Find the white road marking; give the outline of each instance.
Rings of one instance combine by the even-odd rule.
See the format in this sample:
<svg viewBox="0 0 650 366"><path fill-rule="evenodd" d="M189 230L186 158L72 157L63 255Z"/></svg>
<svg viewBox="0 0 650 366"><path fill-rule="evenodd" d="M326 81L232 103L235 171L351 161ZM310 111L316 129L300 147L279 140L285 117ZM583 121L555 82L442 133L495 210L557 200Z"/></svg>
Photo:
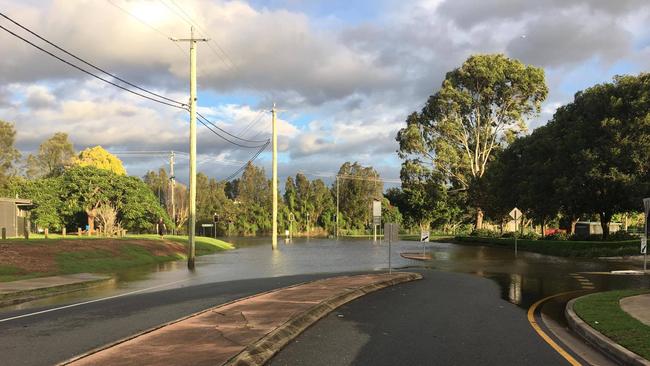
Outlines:
<svg viewBox="0 0 650 366"><path fill-rule="evenodd" d="M67 305L48 309L16 316L2 319L0 319L0 323L22 318L33 316L56 311L79 306L88 304L107 300L126 296L158 288L164 287L191 280L197 278L195 277L186 279L175 281L138 290L120 294L92 300Z"/></svg>

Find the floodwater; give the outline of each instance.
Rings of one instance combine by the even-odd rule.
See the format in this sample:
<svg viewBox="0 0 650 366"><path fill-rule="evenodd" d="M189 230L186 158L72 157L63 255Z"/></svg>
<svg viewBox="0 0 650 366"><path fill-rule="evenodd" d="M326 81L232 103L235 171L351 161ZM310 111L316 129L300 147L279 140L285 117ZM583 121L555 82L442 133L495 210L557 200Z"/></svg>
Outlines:
<svg viewBox="0 0 650 366"><path fill-rule="evenodd" d="M291 244L279 239L279 250L271 251L270 238L224 238L236 245L236 249L197 258L196 269L189 272L184 261L172 262L159 265L141 267L115 273L115 280L98 287L3 308L2 311L40 307L77 302L194 285L243 279L261 278L300 274L385 270L388 266L388 245L386 241L376 242L366 239L318 239L296 238ZM417 261L400 258L399 252L423 251L422 243L407 241L400 241L391 245L391 264L393 268L404 269L416 267L473 274L494 280L499 286L503 298L525 309L541 298L563 292L583 289L587 291L629 288L650 287L649 276L624 276L607 274L613 270L637 269L634 265L622 261L611 262L594 259L577 259L548 256L520 251L517 257L508 249L440 243L427 243L426 250L433 258L429 261Z"/></svg>

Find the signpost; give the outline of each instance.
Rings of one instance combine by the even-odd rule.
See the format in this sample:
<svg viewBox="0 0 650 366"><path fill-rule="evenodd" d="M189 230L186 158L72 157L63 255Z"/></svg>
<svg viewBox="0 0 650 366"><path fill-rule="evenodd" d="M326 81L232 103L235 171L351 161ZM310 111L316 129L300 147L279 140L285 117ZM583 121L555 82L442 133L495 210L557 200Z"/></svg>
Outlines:
<svg viewBox="0 0 650 366"><path fill-rule="evenodd" d="M201 225L203 232L203 236L205 236L205 228L213 228L214 226L214 224L203 224Z"/></svg>
<svg viewBox="0 0 650 366"><path fill-rule="evenodd" d="M645 213L645 224L643 227L643 236L641 239L641 252L643 255L643 272L646 272L648 268L648 234L650 234L650 198L643 198L643 206Z"/></svg>
<svg viewBox="0 0 650 366"><path fill-rule="evenodd" d="M421 232L421 236L420 240L423 244L423 257L426 257L426 247L424 243L426 243L430 241L429 235L429 231L422 230Z"/></svg>
<svg viewBox="0 0 650 366"><path fill-rule="evenodd" d="M382 225L381 224L381 201L377 200L373 200L372 212L373 214L373 241L377 242L377 227Z"/></svg>
<svg viewBox="0 0 650 366"><path fill-rule="evenodd" d="M391 246L392 242L398 242L399 225L395 223L386 223L384 227L384 234L388 241L388 260L389 274L392 273L391 252L392 247Z"/></svg>
<svg viewBox="0 0 650 366"><path fill-rule="evenodd" d="M517 256L517 231L518 219L522 217L522 213L519 209L515 207L514 209L510 211L509 215L513 218L515 223L514 238L514 244L515 256Z"/></svg>
<svg viewBox="0 0 650 366"><path fill-rule="evenodd" d="M292 241L292 233L293 221L295 220L295 216L292 212L290 213L289 214L289 219L290 223L289 230L289 241Z"/></svg>

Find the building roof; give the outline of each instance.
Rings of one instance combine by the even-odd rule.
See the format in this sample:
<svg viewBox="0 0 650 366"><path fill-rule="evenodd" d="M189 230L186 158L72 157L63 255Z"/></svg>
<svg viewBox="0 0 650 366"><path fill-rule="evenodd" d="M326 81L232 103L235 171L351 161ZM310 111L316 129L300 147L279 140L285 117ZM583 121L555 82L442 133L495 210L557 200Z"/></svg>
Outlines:
<svg viewBox="0 0 650 366"><path fill-rule="evenodd" d="M16 204L25 205L31 205L32 203L32 201L31 200L16 198L6 198L0 197L0 202L11 202Z"/></svg>

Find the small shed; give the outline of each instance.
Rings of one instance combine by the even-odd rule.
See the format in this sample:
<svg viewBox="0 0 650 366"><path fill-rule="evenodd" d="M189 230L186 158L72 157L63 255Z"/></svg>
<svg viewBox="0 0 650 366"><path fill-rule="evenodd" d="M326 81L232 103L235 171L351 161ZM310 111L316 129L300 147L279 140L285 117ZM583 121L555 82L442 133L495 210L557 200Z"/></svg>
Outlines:
<svg viewBox="0 0 650 366"><path fill-rule="evenodd" d="M24 199L12 198L0 198L0 230L5 227L7 237L16 237L24 235L25 231L28 231L30 227L29 220L29 211L33 206L32 201Z"/></svg>
<svg viewBox="0 0 650 366"><path fill-rule="evenodd" d="M578 221L575 226L575 234L579 237L586 238L593 234L603 234L602 227L600 222L596 222ZM622 225L621 223L609 223L609 230L610 234L616 232L620 230Z"/></svg>

